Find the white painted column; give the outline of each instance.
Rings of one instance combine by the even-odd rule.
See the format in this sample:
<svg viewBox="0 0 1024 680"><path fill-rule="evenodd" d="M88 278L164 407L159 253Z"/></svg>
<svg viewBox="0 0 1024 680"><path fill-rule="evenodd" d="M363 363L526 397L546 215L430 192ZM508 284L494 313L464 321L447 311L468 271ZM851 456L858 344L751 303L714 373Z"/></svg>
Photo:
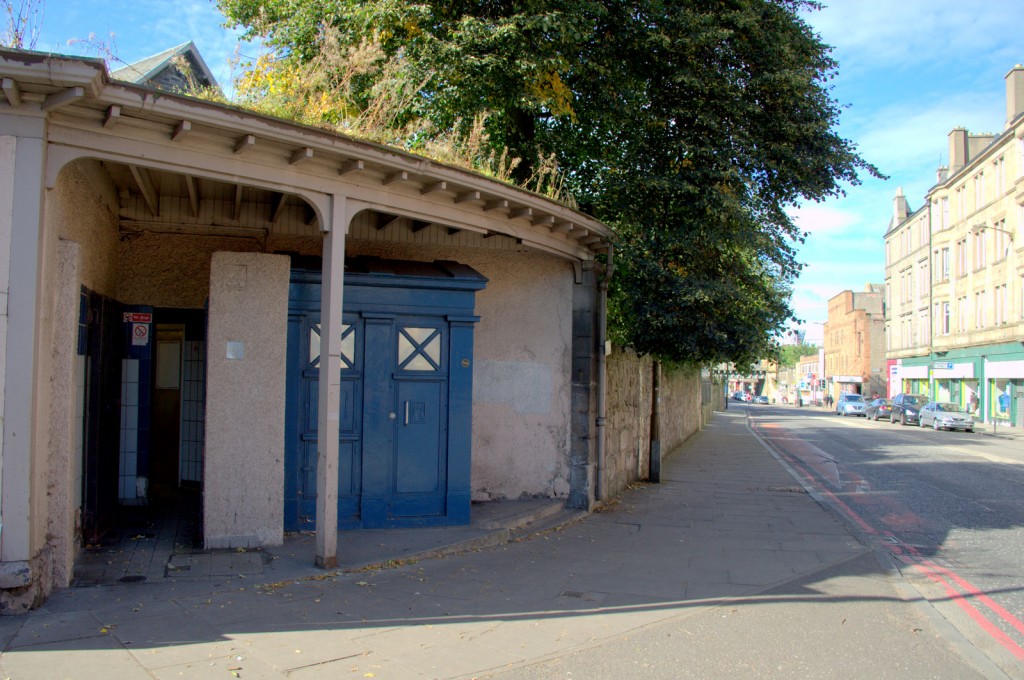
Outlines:
<svg viewBox="0 0 1024 680"><path fill-rule="evenodd" d="M316 546L315 563L320 568L331 569L337 566L338 498L340 403L340 366L345 237L348 226L345 196L333 195L331 203L331 214L323 217L323 257L322 266L320 368L319 383Z"/></svg>
<svg viewBox="0 0 1024 680"><path fill-rule="evenodd" d="M2 456L0 466L0 587L17 587L31 580L27 562L33 555L32 529L33 515L33 480L34 418L38 300L39 250L43 211L44 121L40 118L18 122L16 136L0 136L0 191L9 193L9 200L0 200L0 250L3 254L0 269L0 312L6 312L4 334L0 339L0 351L4 353L3 380Z"/></svg>

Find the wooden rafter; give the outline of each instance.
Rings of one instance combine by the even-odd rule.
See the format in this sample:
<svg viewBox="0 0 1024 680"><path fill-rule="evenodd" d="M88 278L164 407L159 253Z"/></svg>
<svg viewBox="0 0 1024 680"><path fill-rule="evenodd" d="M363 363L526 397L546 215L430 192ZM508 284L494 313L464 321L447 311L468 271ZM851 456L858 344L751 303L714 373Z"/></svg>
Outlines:
<svg viewBox="0 0 1024 680"><path fill-rule="evenodd" d="M314 157L314 150L310 147L304 147L294 151L291 156L289 162L290 165L297 165L312 160Z"/></svg>
<svg viewBox="0 0 1024 680"><path fill-rule="evenodd" d="M190 209L193 216L197 218L199 211L199 200L198 189L195 177L191 175L185 174L184 178L189 197Z"/></svg>
<svg viewBox="0 0 1024 680"><path fill-rule="evenodd" d="M239 137L234 146L234 154L242 154L247 152L254 148L256 141L255 135L249 134Z"/></svg>
<svg viewBox="0 0 1024 680"><path fill-rule="evenodd" d="M400 217L385 213L376 213L376 224L375 226L377 231L381 231L397 223L401 219Z"/></svg>
<svg viewBox="0 0 1024 680"><path fill-rule="evenodd" d="M0 83L0 87L9 103L13 107L20 106L22 102L20 87L16 81L10 78L3 78Z"/></svg>
<svg viewBox="0 0 1024 680"><path fill-rule="evenodd" d="M131 172L152 216L159 217L159 198L151 177L146 169L135 165L129 166Z"/></svg>
<svg viewBox="0 0 1024 680"><path fill-rule="evenodd" d="M455 201L456 204L461 203L478 201L481 200L481 191L469 191L467 192L461 193L456 196Z"/></svg>
<svg viewBox="0 0 1024 680"><path fill-rule="evenodd" d="M233 219L237 220L240 219L240 213L242 201L243 186L240 184L235 184L235 194L233 212Z"/></svg>
<svg viewBox="0 0 1024 680"><path fill-rule="evenodd" d="M412 233L417 233L424 230L433 224L430 222L419 220L412 220L411 225L411 229Z"/></svg>
<svg viewBox="0 0 1024 680"><path fill-rule="evenodd" d="M447 181L439 181L438 182L432 183L425 186L420 191L421 195L426 195L434 193L441 192L447 190Z"/></svg>
<svg viewBox="0 0 1024 680"><path fill-rule="evenodd" d="M85 95L85 91L84 87L79 86L69 88L49 95L44 99L41 105L41 109L45 111L51 111L84 99Z"/></svg>
<svg viewBox="0 0 1024 680"><path fill-rule="evenodd" d="M110 128L117 124L119 121L121 113L121 107L117 105L111 105L106 110L103 125L104 128Z"/></svg>
<svg viewBox="0 0 1024 680"><path fill-rule="evenodd" d="M408 181L409 177L408 171L400 171L387 175L384 179L382 183L385 186L397 183Z"/></svg>
<svg viewBox="0 0 1024 680"><path fill-rule="evenodd" d="M363 160L348 160L341 163L339 171L339 175L346 175L365 170L365 164Z"/></svg>
<svg viewBox="0 0 1024 680"><path fill-rule="evenodd" d="M282 214L288 198L287 194L283 193L278 193L274 195L272 209L271 223L276 224Z"/></svg>
<svg viewBox="0 0 1024 680"><path fill-rule="evenodd" d="M181 120L175 127L174 131L171 136L171 141L180 141L191 132L192 128L191 122L187 120Z"/></svg>
<svg viewBox="0 0 1024 680"><path fill-rule="evenodd" d="M515 219L524 217L532 220L533 212L532 208L526 207L517 207L510 210L508 215L509 219Z"/></svg>
<svg viewBox="0 0 1024 680"><path fill-rule="evenodd" d="M488 212L498 210L507 210L509 206L508 200L502 199L498 199L492 200L486 202L483 209Z"/></svg>

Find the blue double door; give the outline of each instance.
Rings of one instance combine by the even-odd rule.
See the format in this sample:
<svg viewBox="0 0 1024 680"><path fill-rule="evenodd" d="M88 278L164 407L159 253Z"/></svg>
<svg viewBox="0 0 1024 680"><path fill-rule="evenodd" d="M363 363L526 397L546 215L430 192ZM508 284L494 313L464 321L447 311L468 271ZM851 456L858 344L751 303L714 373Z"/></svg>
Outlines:
<svg viewBox="0 0 1024 680"><path fill-rule="evenodd" d="M341 338L340 365L327 366L320 355L321 339L326 331L320 324L319 272L293 272L289 304L285 477L285 530L314 529L316 518L319 371L340 371L339 484L338 519L340 528L359 528L458 524L469 522L472 330L473 285L466 290L438 290L435 286L451 281L422 276L382 278L365 272L346 272L342 327L334 330ZM484 284L478 275L468 283Z"/></svg>

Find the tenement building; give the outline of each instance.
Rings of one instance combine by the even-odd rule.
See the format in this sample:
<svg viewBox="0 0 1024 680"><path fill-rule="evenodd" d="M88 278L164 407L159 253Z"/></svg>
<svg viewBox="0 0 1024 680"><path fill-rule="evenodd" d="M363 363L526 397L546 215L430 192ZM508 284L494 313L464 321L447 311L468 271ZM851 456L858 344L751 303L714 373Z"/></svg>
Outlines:
<svg viewBox="0 0 1024 680"><path fill-rule="evenodd" d="M824 371L828 393L837 398L843 392L861 393L870 397L875 394L884 394L886 387L884 377L884 337L883 286L879 284L868 284L863 292L846 290L829 300L828 317L824 332Z"/></svg>
<svg viewBox="0 0 1024 680"><path fill-rule="evenodd" d="M923 207L911 213L901 192L897 192L893 219L886 234L886 350L891 392L910 391L961 404L973 411L980 420L1005 426L1024 427L1024 66L1016 65L1006 76L1006 127L1000 134L972 134L962 128L954 128L949 135L949 165L938 170L937 182L928 192Z"/></svg>

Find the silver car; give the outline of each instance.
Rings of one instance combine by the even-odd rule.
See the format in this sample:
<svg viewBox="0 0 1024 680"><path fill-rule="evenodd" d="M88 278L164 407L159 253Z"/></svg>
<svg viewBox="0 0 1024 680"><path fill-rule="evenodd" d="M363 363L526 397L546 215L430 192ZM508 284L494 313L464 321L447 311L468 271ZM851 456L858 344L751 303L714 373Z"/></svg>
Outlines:
<svg viewBox="0 0 1024 680"><path fill-rule="evenodd" d="M930 425L936 430L944 429L953 430L963 430L967 432L974 432L974 422L972 416L968 413L958 404L947 402L930 402L921 408L919 419L919 427L926 427Z"/></svg>
<svg viewBox="0 0 1024 680"><path fill-rule="evenodd" d="M836 415L840 415L845 416L849 415L866 417L866 411L867 405L862 395L854 393L843 393L836 402Z"/></svg>

